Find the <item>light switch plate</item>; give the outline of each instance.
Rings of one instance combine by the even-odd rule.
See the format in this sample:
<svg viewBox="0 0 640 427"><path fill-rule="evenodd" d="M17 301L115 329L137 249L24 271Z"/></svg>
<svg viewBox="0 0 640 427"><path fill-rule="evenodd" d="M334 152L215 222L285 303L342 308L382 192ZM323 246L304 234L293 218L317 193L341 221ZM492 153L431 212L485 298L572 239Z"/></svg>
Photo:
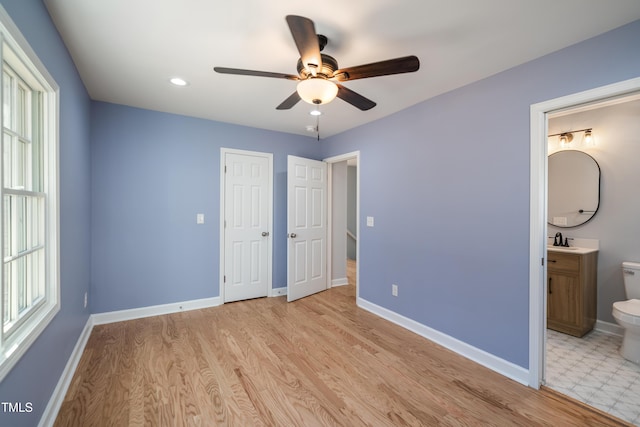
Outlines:
<svg viewBox="0 0 640 427"><path fill-rule="evenodd" d="M368 227L374 227L374 217L370 216L367 216L366 221Z"/></svg>
<svg viewBox="0 0 640 427"><path fill-rule="evenodd" d="M567 226L567 217L553 217L553 221L551 222L555 225L560 226Z"/></svg>
<svg viewBox="0 0 640 427"><path fill-rule="evenodd" d="M199 224L204 224L205 220L204 219L204 214L202 213L198 213L196 219L196 223Z"/></svg>

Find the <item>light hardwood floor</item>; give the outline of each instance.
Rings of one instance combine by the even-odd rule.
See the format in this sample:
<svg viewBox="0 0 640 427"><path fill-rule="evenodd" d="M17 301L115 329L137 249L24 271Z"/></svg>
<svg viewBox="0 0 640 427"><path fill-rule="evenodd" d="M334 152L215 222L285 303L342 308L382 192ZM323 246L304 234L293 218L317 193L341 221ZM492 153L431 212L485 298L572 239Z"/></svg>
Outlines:
<svg viewBox="0 0 640 427"><path fill-rule="evenodd" d="M93 330L58 416L55 426L208 426L217 425L240 426L430 426L435 425L458 426L516 426L627 425L585 406L547 390L537 391L510 380L355 306L355 286L350 285L335 288L289 304L284 297L267 298L231 303L218 307L98 326Z"/></svg>
<svg viewBox="0 0 640 427"><path fill-rule="evenodd" d="M357 264L356 260L348 259L347 260L347 276L348 284L351 285L355 286L356 284L356 278Z"/></svg>

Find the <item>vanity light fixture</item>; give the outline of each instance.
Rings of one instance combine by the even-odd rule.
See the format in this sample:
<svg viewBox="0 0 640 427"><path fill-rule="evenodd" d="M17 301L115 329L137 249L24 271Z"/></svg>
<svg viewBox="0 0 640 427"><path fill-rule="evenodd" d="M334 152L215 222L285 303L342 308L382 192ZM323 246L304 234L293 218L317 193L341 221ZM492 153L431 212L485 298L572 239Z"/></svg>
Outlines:
<svg viewBox="0 0 640 427"><path fill-rule="evenodd" d="M565 146L570 143L573 139L573 134L570 132L566 132L568 133L562 133L560 136L559 140L561 145L564 146Z"/></svg>
<svg viewBox="0 0 640 427"><path fill-rule="evenodd" d="M559 141L561 146L566 146L573 141L573 134L579 132L584 132L584 140L583 140L586 145L591 145L593 141L592 128L588 128L584 129L574 130L553 134L548 135L548 137L559 136Z"/></svg>
<svg viewBox="0 0 640 427"><path fill-rule="evenodd" d="M593 138L591 129L586 129L584 135L584 141L586 145L592 145L593 143Z"/></svg>

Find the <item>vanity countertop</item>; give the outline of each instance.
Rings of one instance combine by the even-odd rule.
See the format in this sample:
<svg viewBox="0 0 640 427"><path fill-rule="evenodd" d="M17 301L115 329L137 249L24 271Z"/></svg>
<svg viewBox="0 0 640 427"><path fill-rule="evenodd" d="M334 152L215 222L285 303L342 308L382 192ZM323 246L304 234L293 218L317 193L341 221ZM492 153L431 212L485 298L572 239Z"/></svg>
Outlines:
<svg viewBox="0 0 640 427"><path fill-rule="evenodd" d="M572 253L580 255L594 252L598 252L599 248L599 239L581 238L576 238L570 237L568 238L570 245L569 247L559 246L553 246L554 238L550 236L547 241L547 250L552 251L566 253Z"/></svg>
<svg viewBox="0 0 640 427"><path fill-rule="evenodd" d="M548 251L557 252L569 253L578 254L585 254L599 251L598 248L590 248L574 246L567 247L548 245L547 248Z"/></svg>

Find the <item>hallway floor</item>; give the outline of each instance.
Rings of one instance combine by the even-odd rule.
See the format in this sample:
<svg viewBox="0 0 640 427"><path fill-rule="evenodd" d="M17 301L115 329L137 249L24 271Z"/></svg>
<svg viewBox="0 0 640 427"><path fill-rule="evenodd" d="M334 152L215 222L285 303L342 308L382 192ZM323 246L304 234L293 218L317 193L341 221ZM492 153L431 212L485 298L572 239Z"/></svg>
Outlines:
<svg viewBox="0 0 640 427"><path fill-rule="evenodd" d="M636 425L640 425L640 366L624 359L619 353L622 337L594 330L583 337L579 338L551 330L547 330L546 371L546 386Z"/></svg>

